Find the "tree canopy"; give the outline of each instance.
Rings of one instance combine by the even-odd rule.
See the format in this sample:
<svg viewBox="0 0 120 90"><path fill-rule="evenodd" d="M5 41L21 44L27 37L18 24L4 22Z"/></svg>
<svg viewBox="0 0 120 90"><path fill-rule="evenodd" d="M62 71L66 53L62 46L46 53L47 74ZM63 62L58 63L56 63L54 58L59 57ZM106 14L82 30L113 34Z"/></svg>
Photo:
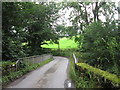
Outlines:
<svg viewBox="0 0 120 90"><path fill-rule="evenodd" d="M50 3L46 3L42 2L38 4L37 4L30 2L3 2L2 9L3 15L2 22L3 20L2 27L3 39L2 43L3 53L2 51L3 59L4 60L8 60L15 59L26 56L33 55L41 54L42 52L41 46L43 43L43 41L50 40L52 39L53 40L57 38L53 28L52 25L58 17L57 11L58 13L59 8L55 7L57 6L56 4L52 2Z"/></svg>
<svg viewBox="0 0 120 90"><path fill-rule="evenodd" d="M2 17L3 15L2 22L2 38L3 38L2 42L2 46L3 50L2 52L3 60L15 60L19 58L32 55L36 55L44 53L44 49L40 46L46 42L43 41L50 41L59 44L59 38L64 37L70 37L70 38L74 36L77 43L79 43L78 47L81 57L82 58L88 63L92 65L100 68L106 70L116 73L118 73L119 72L120 60L119 61L120 55L120 34L119 25L118 21L115 16L119 12L119 8L116 7L114 2L69 2L65 3L65 2L60 3L48 2L50 3L45 2L41 2L38 4L31 2L3 2L2 9ZM67 8L68 10L72 9L70 14L70 18L69 19L72 24L71 26L68 26L56 24L57 19L61 16L57 13L61 10L63 10Z"/></svg>

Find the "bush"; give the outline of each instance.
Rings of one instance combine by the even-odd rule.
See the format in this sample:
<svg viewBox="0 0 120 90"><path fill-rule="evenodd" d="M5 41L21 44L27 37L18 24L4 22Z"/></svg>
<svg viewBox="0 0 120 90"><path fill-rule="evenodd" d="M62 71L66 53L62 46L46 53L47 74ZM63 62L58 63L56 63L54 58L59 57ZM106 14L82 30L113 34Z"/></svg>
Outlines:
<svg viewBox="0 0 120 90"><path fill-rule="evenodd" d="M15 65L15 62L7 61L2 61L1 65L2 69L2 75L7 75L11 72L15 71L15 69L13 65Z"/></svg>

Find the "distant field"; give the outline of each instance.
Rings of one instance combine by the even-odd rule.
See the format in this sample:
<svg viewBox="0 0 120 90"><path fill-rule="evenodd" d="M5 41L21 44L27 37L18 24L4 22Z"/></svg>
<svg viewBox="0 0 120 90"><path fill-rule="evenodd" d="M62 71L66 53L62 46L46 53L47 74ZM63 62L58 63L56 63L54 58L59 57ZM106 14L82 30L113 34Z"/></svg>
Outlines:
<svg viewBox="0 0 120 90"><path fill-rule="evenodd" d="M77 43L75 43L74 39L70 39L65 37L63 39L62 37L59 41L60 45L60 49L66 49L73 48L77 48ZM45 44L40 46L44 47L42 48L49 48L58 49L58 44ZM49 43L49 41L46 42Z"/></svg>

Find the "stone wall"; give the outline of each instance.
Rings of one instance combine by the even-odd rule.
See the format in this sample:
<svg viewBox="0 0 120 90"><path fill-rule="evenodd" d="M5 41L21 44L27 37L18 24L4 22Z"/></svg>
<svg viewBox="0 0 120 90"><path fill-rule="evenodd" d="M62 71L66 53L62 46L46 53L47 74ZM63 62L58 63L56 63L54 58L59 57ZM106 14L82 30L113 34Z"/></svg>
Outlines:
<svg viewBox="0 0 120 90"><path fill-rule="evenodd" d="M29 57L25 57L24 60L25 61L32 64L40 63L41 62L49 59L53 59L53 56L49 54L44 54L42 55L38 55Z"/></svg>

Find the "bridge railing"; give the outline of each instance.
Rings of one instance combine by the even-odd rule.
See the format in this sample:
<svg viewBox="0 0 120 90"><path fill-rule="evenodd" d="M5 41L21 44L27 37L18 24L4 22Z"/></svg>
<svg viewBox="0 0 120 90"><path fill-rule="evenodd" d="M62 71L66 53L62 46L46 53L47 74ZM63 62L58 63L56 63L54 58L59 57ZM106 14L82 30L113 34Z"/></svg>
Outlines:
<svg viewBox="0 0 120 90"><path fill-rule="evenodd" d="M109 88L120 88L120 76L118 76L114 74L108 72L100 69L98 68L96 68L87 64L88 63L78 63L78 59L76 57L74 53L73 54L74 62L75 66L74 64L76 70L77 69L80 73L81 71L83 75L84 72L84 76L88 76L88 77L91 81L92 78L96 79L96 82L97 80L100 84L101 85L103 86L101 87L107 87L105 85L109 86Z"/></svg>
<svg viewBox="0 0 120 90"><path fill-rule="evenodd" d="M44 54L42 55L37 55L23 58L19 58L16 62L15 65L12 65L16 68L16 72L17 71L21 63L27 63L29 65L36 64L42 62L51 58L52 59L54 57L50 54Z"/></svg>
<svg viewBox="0 0 120 90"><path fill-rule="evenodd" d="M79 69L77 67L78 60L73 52L74 63L75 69Z"/></svg>

